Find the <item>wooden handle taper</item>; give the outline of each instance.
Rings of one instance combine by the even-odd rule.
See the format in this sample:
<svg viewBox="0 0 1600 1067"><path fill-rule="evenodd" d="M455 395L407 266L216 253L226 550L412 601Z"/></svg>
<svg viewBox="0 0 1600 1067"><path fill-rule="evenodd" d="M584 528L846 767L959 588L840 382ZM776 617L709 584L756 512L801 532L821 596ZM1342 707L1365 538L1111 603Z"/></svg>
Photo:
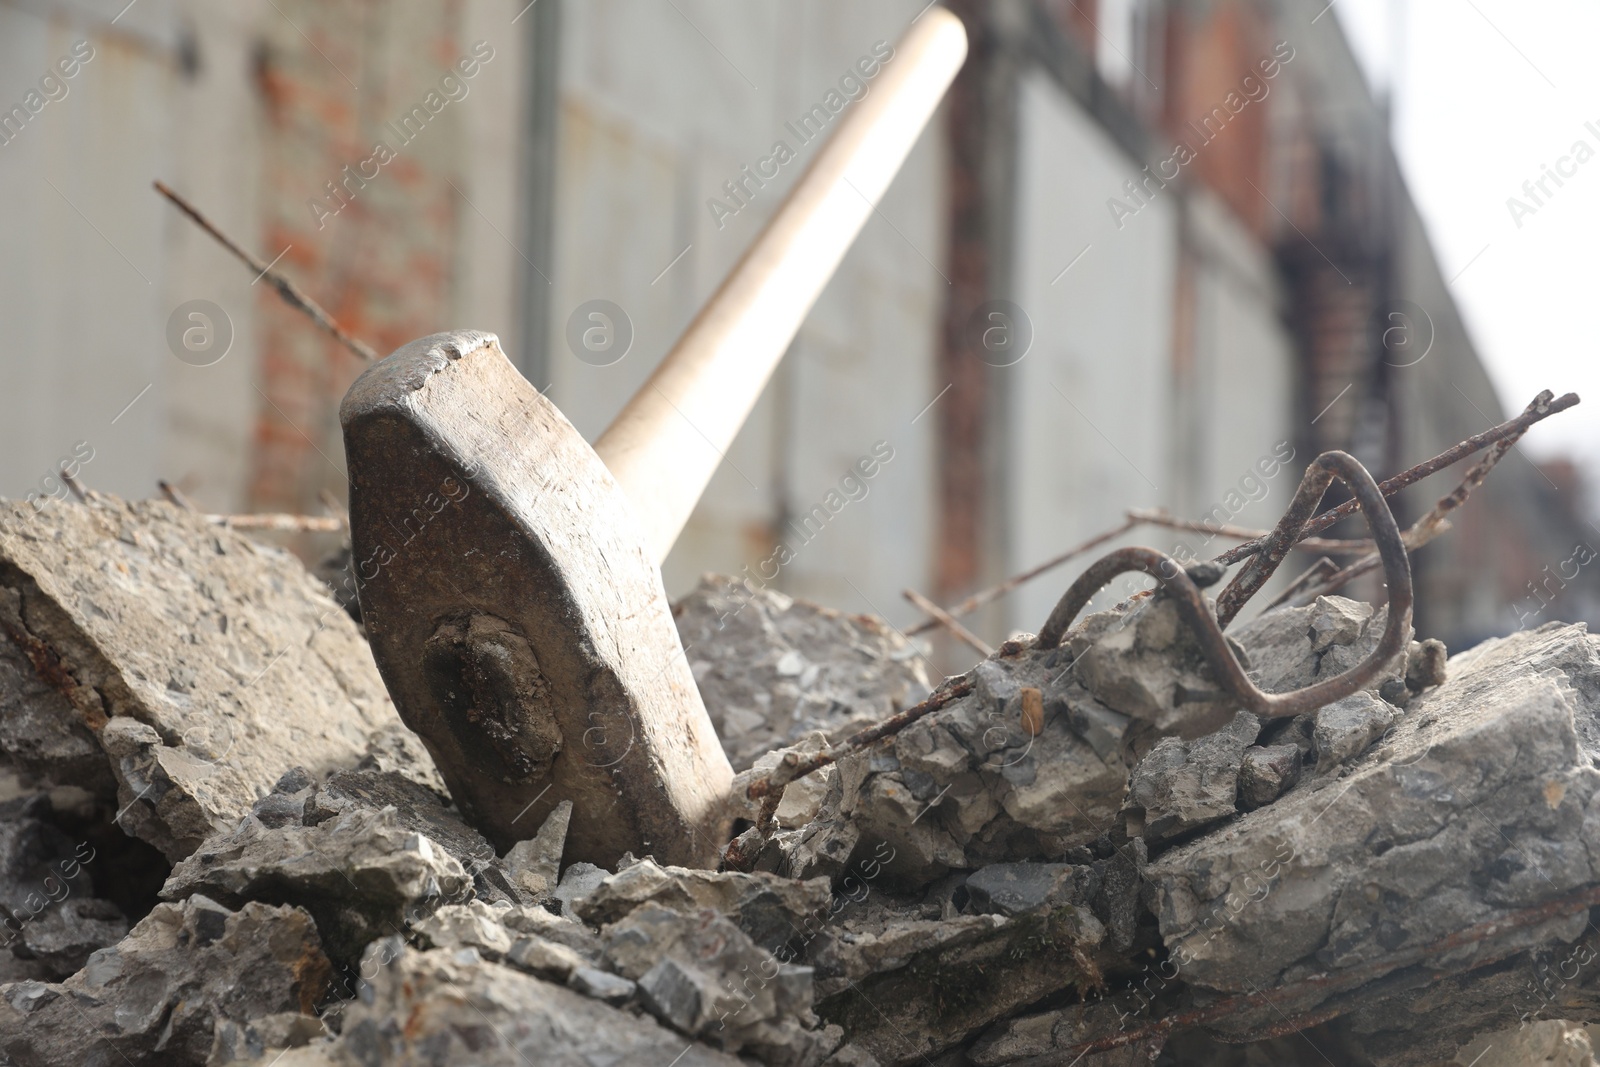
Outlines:
<svg viewBox="0 0 1600 1067"><path fill-rule="evenodd" d="M849 105L833 133L754 242L655 371L595 444L594 448L621 485L638 516L647 545L658 563L664 560L799 327L908 154L965 58L968 42L960 19L941 8L930 8L914 22L863 98Z"/></svg>

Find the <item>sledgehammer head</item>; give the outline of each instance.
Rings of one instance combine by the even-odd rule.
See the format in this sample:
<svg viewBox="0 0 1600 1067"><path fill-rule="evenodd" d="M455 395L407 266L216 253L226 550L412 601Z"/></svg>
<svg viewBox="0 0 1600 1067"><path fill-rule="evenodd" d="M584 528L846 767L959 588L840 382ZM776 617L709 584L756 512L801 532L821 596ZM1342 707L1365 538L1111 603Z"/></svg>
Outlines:
<svg viewBox="0 0 1600 1067"><path fill-rule="evenodd" d="M574 802L564 859L610 866L625 851L691 867L713 865L726 836L731 773L682 651L659 574L620 487L574 426L514 369L491 334L462 330L417 340L370 367L350 388L340 409L350 474L350 522L360 601L376 662L403 720L423 738L459 806L501 850L534 833L562 799Z"/></svg>

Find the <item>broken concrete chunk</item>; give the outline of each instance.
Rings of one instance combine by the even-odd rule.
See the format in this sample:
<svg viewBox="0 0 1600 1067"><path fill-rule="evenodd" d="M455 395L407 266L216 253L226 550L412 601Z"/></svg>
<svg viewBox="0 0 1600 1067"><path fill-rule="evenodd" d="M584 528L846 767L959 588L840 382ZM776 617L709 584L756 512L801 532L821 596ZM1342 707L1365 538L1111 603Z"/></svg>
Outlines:
<svg viewBox="0 0 1600 1067"><path fill-rule="evenodd" d="M553 894L561 916L572 919L577 919L576 906L594 892L597 887L609 877L610 873L594 865L583 862L577 862L567 866Z"/></svg>
<svg viewBox="0 0 1600 1067"><path fill-rule="evenodd" d="M523 897L523 903L536 904L551 898L557 886L561 859L573 807L572 800L563 800L549 813L536 836L514 844L503 859L503 865L513 885Z"/></svg>
<svg viewBox="0 0 1600 1067"><path fill-rule="evenodd" d="M201 893L235 905L254 899L298 904L315 916L330 954L339 961L353 961L372 939L399 932L408 921L420 920L450 899L465 899L472 882L460 862L427 837L418 833L391 807L377 811L355 808L317 825L268 828L249 815L229 833L219 835L175 868L161 892L164 899L175 900Z"/></svg>
<svg viewBox="0 0 1600 1067"><path fill-rule="evenodd" d="M1223 726L1237 705L1221 692L1192 632L1182 621L1171 598L1158 595L1126 606L1088 616L1069 637L1065 647L1071 649L1075 676L1099 702L1113 711L1151 724L1161 733L1193 737Z"/></svg>
<svg viewBox="0 0 1600 1067"><path fill-rule="evenodd" d="M989 865L972 874L963 884L970 902L966 910L976 914L993 913L1014 917L1054 904L1078 903L1090 896L1093 886L1084 878L1091 873L1086 867L1057 863L1006 863Z"/></svg>
<svg viewBox="0 0 1600 1067"><path fill-rule="evenodd" d="M470 1064L474 1067L528 1067L532 1064L672 1064L676 1067L743 1067L736 1057L691 1042L647 1017L637 1016L565 987L477 957L473 952L415 951L395 937L372 945L362 964L362 995L347 1006L339 1038L288 1051L275 1067L370 1067L375 1064Z"/></svg>
<svg viewBox="0 0 1600 1067"><path fill-rule="evenodd" d="M1313 742L1317 771L1323 773L1334 767L1352 760L1380 739L1399 718L1399 712L1390 704L1365 692L1359 692L1319 709L1315 714Z"/></svg>
<svg viewBox="0 0 1600 1067"><path fill-rule="evenodd" d="M790 783L785 788L781 799L774 813L774 817L781 828L796 829L807 825L817 815L829 790L835 768L830 766Z"/></svg>
<svg viewBox="0 0 1600 1067"><path fill-rule="evenodd" d="M1129 785L1130 835L1157 842L1235 814L1239 780L1245 752L1260 733L1260 720L1249 712L1239 712L1225 729L1190 742L1173 737L1163 738L1134 768Z"/></svg>
<svg viewBox="0 0 1600 1067"><path fill-rule="evenodd" d="M114 902L92 897L67 898L23 924L10 949L16 956L39 962L53 980L65 979L82 968L93 952L120 941L129 931L128 920Z"/></svg>
<svg viewBox="0 0 1600 1067"><path fill-rule="evenodd" d="M556 981L568 981L577 971L589 969L584 958L570 948L538 937L522 937L517 940L505 955L507 961L522 970ZM599 993L591 993L604 999L608 997Z"/></svg>
<svg viewBox="0 0 1600 1067"><path fill-rule="evenodd" d="M1374 609L1371 605L1336 596L1325 596L1306 606L1277 608L1231 627L1228 633L1248 654L1246 666L1259 688L1270 694L1301 688L1349 670L1370 655L1379 644L1387 622L1387 605ZM1376 694L1387 680L1405 677L1406 661L1404 654L1373 680L1366 690Z"/></svg>
<svg viewBox="0 0 1600 1067"><path fill-rule="evenodd" d="M1342 981L1363 985L1415 960L1447 972L1583 933L1588 906L1565 912L1551 903L1593 884L1600 871L1591 849L1600 820L1600 776L1585 741L1600 728L1600 642L1579 626L1549 626L1485 643L1450 660L1450 680L1417 696L1380 751L1310 788L1303 786L1232 824L1167 852L1145 870L1165 943L1190 984L1226 991L1248 991L1319 976L1300 988L1300 1000L1279 999L1271 1010L1292 1017L1336 994ZM1266 1016L1242 1011L1218 1030L1267 1025ZM1462 939L1448 955L1442 947L1450 937Z"/></svg>
<svg viewBox="0 0 1600 1067"><path fill-rule="evenodd" d="M1301 757L1299 747L1293 744L1279 744L1262 747L1253 747L1246 750L1241 763L1238 782L1238 802L1240 810L1249 811L1271 803L1300 779Z"/></svg>
<svg viewBox="0 0 1600 1067"><path fill-rule="evenodd" d="M568 986L578 992L614 1005L625 1003L633 998L638 988L636 983L596 968L584 966L573 970L567 980Z"/></svg>
<svg viewBox="0 0 1600 1067"><path fill-rule="evenodd" d="M1583 1025L1565 1020L1540 1020L1474 1040L1456 1054L1452 1063L1477 1067L1596 1067L1595 1050L1589 1034Z"/></svg>
<svg viewBox="0 0 1600 1067"><path fill-rule="evenodd" d="M641 905L651 903L689 912L709 907L732 918L746 934L772 952L792 939L795 930L809 919L825 911L833 896L827 880L821 878L799 881L765 873L711 872L659 866L647 858L607 878L585 899L576 904L577 914L595 927L618 921Z"/></svg>
<svg viewBox="0 0 1600 1067"><path fill-rule="evenodd" d="M131 1062L197 1067L207 1062L217 1024L223 1020L242 1022L285 1011L308 1016L326 988L332 972L310 916L298 909L250 903L236 913L201 895L180 904L160 904L117 945L96 952L81 971L57 986L28 981L0 987L0 1052L18 1067L57 1067L61 1064ZM107 1047L119 1057L105 1060Z"/></svg>
<svg viewBox="0 0 1600 1067"><path fill-rule="evenodd" d="M1072 709L1090 707L1100 723L1116 722L1117 714L1103 708L1071 675L1071 649L1042 650L1014 645L973 668L973 692L912 723L883 744L842 758L836 765L836 780L816 818L791 841L784 871L792 875L877 878L880 867L895 885L926 885L952 870L1056 855L1100 836L1120 812L1128 778L1119 743L1097 746L1078 732L1084 717ZM1023 688L1041 690L1044 722L1036 737L1023 725Z"/></svg>
<svg viewBox="0 0 1600 1067"><path fill-rule="evenodd" d="M0 743L35 778L90 787L105 799L106 777L86 768L84 738L96 737L111 759L124 826L177 860L235 822L295 762L318 775L355 764L365 754L370 733L398 721L365 643L355 626L296 560L164 502L127 502L98 494L91 505L59 503L37 513L31 506L4 505L9 534L0 547L0 633L60 699L33 700L37 686L19 688L16 656L7 652L0 673Z"/></svg>
<svg viewBox="0 0 1600 1067"><path fill-rule="evenodd" d="M494 850L488 841L448 806L444 797L400 772L351 770L335 773L308 797L304 809L304 823L309 827L352 811L393 809L401 825L427 837L456 859L470 872L477 873L495 861Z"/></svg>
<svg viewBox="0 0 1600 1067"><path fill-rule="evenodd" d="M367 743L367 753L356 766L356 770L400 773L442 797L448 797L449 793L442 777L420 737L409 729L397 718L370 734Z"/></svg>
<svg viewBox="0 0 1600 1067"><path fill-rule="evenodd" d="M452 949L471 947L488 960L499 961L509 953L512 947L512 935L500 921L494 908L478 901L463 905L446 905L411 925L420 947Z"/></svg>
<svg viewBox="0 0 1600 1067"><path fill-rule="evenodd" d="M224 1067L231 1064L252 1063L262 1067L271 1067L285 1049L304 1047L325 1035L323 1020L316 1016L289 1012L269 1014L243 1023L228 1019L218 1020L214 1032L212 1050L206 1067Z"/></svg>
<svg viewBox="0 0 1600 1067"><path fill-rule="evenodd" d="M1405 685L1414 693L1443 684L1447 677L1448 652L1443 642L1435 638L1430 638L1420 642L1412 641L1408 652Z"/></svg>
<svg viewBox="0 0 1600 1067"><path fill-rule="evenodd" d="M847 615L729 576L704 575L699 585L673 607L673 613L704 702L735 771L747 769L763 753L820 731L834 741L919 702L930 690L921 655L903 637L876 617Z"/></svg>
<svg viewBox="0 0 1600 1067"><path fill-rule="evenodd" d="M793 1063L820 1060L822 1036L807 1031L804 1025L812 1020L812 969L784 964L756 944L729 919L707 908L691 915L651 903L638 908L602 931L606 962L613 971L637 983L641 1005L659 1018L689 1036L705 1038L732 1052L750 1048L769 1063L777 1050L787 1050L778 1062Z"/></svg>

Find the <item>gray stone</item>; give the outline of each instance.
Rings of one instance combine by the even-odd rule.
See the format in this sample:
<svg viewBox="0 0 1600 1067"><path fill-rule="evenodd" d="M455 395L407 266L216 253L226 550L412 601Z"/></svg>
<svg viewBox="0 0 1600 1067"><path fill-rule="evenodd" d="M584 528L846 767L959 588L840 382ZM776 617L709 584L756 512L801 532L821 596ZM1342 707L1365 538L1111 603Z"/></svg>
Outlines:
<svg viewBox="0 0 1600 1067"><path fill-rule="evenodd" d="M566 980L569 987L585 995L613 1004L622 1004L633 998L638 987L636 983L593 967L584 966L573 969Z"/></svg>
<svg viewBox="0 0 1600 1067"><path fill-rule="evenodd" d="M221 1067L236 1063L250 1063L271 1067L286 1049L303 1047L324 1036L325 1030L320 1017L292 1012L268 1014L244 1023L224 1018L217 1021L214 1031L212 1050L206 1067Z"/></svg>
<svg viewBox="0 0 1600 1067"><path fill-rule="evenodd" d="M1600 778L1591 741L1600 731L1600 642L1581 627L1553 624L1480 645L1451 659L1448 681L1419 695L1378 752L1205 836L1171 850L1145 869L1165 944L1190 985L1233 993L1285 985L1317 975L1267 1011L1243 1011L1216 1027L1225 1034L1276 1024L1337 994L1343 981L1367 986L1426 950L1434 979L1584 933L1587 910L1539 912L1549 902L1600 881L1592 846L1600 830ZM1448 954L1428 948L1469 929L1480 932ZM1505 922L1518 913L1542 916L1537 921Z"/></svg>
<svg viewBox="0 0 1600 1067"><path fill-rule="evenodd" d="M161 501L132 503L96 493L92 504L57 503L39 513L24 505L4 505L1 518L10 533L0 544L0 630L10 647L0 672L0 748L38 781L83 785L108 802L111 778L93 768L86 742L97 742L109 758L122 825L176 860L191 853L209 835L233 825L296 762L318 775L352 765L365 755L370 733L398 721L365 643L355 626L297 560ZM30 664L35 681L22 677L16 652ZM53 693L39 701L39 681Z"/></svg>
<svg viewBox="0 0 1600 1067"><path fill-rule="evenodd" d="M175 1067L196 1067L207 1062L219 1021L243 1022L278 1013L310 1014L332 975L310 916L298 909L251 903L235 913L200 895L178 904L159 904L118 945L95 952L83 969L60 985L26 982L0 986L0 1053L17 1067L59 1067L63 1064L158 1063Z"/></svg>
<svg viewBox="0 0 1600 1067"><path fill-rule="evenodd" d="M448 949L473 948L486 959L498 962L512 950L513 935L500 920L495 908L482 902L473 901L463 905L454 904L442 906L431 914L412 923L411 928L419 947Z"/></svg>
<svg viewBox="0 0 1600 1067"><path fill-rule="evenodd" d="M1399 712L1390 704L1365 692L1359 692L1319 709L1315 714L1315 723L1312 735L1318 773L1355 759L1381 738L1399 718Z"/></svg>
<svg viewBox="0 0 1600 1067"><path fill-rule="evenodd" d="M1127 725L1128 719L1098 703L1071 675L1071 649L1040 650L1012 643L972 670L973 692L907 726L881 744L838 760L834 781L815 820L785 842L786 857L779 870L797 877L850 877L852 857L865 857L862 877L902 886L925 886L950 871L1059 855L1066 849L1093 841L1114 824L1126 793L1127 772L1121 739L1106 740L1112 724ZM1022 689L1040 689L1044 713L1043 729L1034 737L1022 723ZM1078 730L1090 721L1095 724L1089 740Z"/></svg>
<svg viewBox="0 0 1600 1067"><path fill-rule="evenodd" d="M77 972L95 951L118 942L129 932L129 924L121 909L111 901L87 896L66 898L23 924L11 949L18 956L39 962L51 979L63 979Z"/></svg>
<svg viewBox="0 0 1600 1067"><path fill-rule="evenodd" d="M563 873L553 894L563 917L577 918L575 907L592 893L609 876L609 872L586 862L578 862L570 865Z"/></svg>
<svg viewBox="0 0 1600 1067"><path fill-rule="evenodd" d="M1541 1020L1524 1027L1506 1030L1475 1039L1460 1050L1452 1062L1456 1064L1482 1067L1596 1067L1595 1051L1584 1025L1563 1020Z"/></svg>
<svg viewBox="0 0 1600 1067"><path fill-rule="evenodd" d="M480 872L496 861L494 849L485 838L463 820L442 795L398 771L354 770L335 773L311 793L304 806L303 823L309 827L354 811L392 810L401 825L428 838L457 860L470 872Z"/></svg>
<svg viewBox="0 0 1600 1067"><path fill-rule="evenodd" d="M989 865L972 874L964 883L971 902L968 910L977 913L995 913L1008 916L1016 916L1042 908L1054 903L1076 903L1086 898L1088 889L1083 876L1088 872L1088 868L1056 863L1006 863Z"/></svg>
<svg viewBox="0 0 1600 1067"><path fill-rule="evenodd" d="M486 1067L594 1067L599 1064L671 1064L675 1067L742 1067L734 1056L691 1042L647 1017L637 1016L567 988L499 964L482 961L473 952L415 951L395 937L372 945L362 964L362 994L346 1006L338 1038L287 1051L274 1067L419 1067L440 1064Z"/></svg>
<svg viewBox="0 0 1600 1067"><path fill-rule="evenodd" d="M1237 704L1222 694L1194 636L1179 616L1174 602L1159 594L1126 606L1085 617L1064 645L1071 650L1076 676L1097 701L1113 711L1148 723L1161 733L1192 737L1210 732L1226 724Z"/></svg>
<svg viewBox="0 0 1600 1067"><path fill-rule="evenodd" d="M1251 713L1239 712L1224 730L1189 742L1175 737L1163 738L1133 769L1128 796L1130 837L1142 835L1146 841L1160 841L1235 814L1239 780L1245 753L1260 732L1260 720Z"/></svg>
<svg viewBox="0 0 1600 1067"><path fill-rule="evenodd" d="M539 937L520 937L505 955L508 962L522 970L557 981L567 981L580 970L594 970L586 966L585 959L572 949Z"/></svg>
<svg viewBox="0 0 1600 1067"><path fill-rule="evenodd" d="M577 914L595 927L618 921L643 904L653 903L683 911L711 908L731 918L756 943L773 952L792 938L796 929L826 910L833 896L826 878L798 881L766 873L711 872L659 866L647 858L603 880L588 897L576 903Z"/></svg>
<svg viewBox="0 0 1600 1067"><path fill-rule="evenodd" d="M1251 747L1245 751L1240 767L1238 781L1238 802L1240 810L1249 811L1271 803L1299 780L1301 769L1301 755L1298 746L1290 743L1260 747Z"/></svg>
<svg viewBox="0 0 1600 1067"><path fill-rule="evenodd" d="M1257 685L1266 692L1277 693L1304 687L1347 671L1366 658L1378 646L1387 621L1387 605L1374 610L1371 605L1336 596L1325 596L1306 606L1277 608L1231 627L1228 634L1248 652L1248 668ZM1406 657L1402 652L1388 669L1379 673L1366 691L1376 694L1388 679L1405 677Z"/></svg>
<svg viewBox="0 0 1600 1067"><path fill-rule="evenodd" d="M267 827L248 815L231 832L218 835L175 868L161 892L164 899L175 900L201 893L235 906L249 900L287 901L300 905L314 915L330 953L339 961L351 961L374 938L399 932L408 921L420 920L451 899L465 899L472 883L461 863L429 838L414 831L394 809L371 810L357 807L315 826Z"/></svg>
<svg viewBox="0 0 1600 1067"><path fill-rule="evenodd" d="M812 969L786 965L750 940L733 922L709 908L690 915L651 903L641 906L603 931L606 964L615 972L638 983L640 1001L648 1011L689 1036L705 1038L732 1052L749 1048L770 1063L778 1050L786 1050L779 1063L820 1060L821 1037L805 1028L812 1019Z"/></svg>
<svg viewBox="0 0 1600 1067"><path fill-rule="evenodd" d="M515 843L502 860L513 886L520 892L524 903L533 904L551 899L558 884L560 864L573 806L571 800L562 800L548 815L535 837Z"/></svg>
<svg viewBox="0 0 1600 1067"><path fill-rule="evenodd" d="M763 753L819 732L836 741L918 702L930 690L922 656L893 629L875 617L845 614L731 577L708 575L672 609L700 691L735 771L746 769Z"/></svg>

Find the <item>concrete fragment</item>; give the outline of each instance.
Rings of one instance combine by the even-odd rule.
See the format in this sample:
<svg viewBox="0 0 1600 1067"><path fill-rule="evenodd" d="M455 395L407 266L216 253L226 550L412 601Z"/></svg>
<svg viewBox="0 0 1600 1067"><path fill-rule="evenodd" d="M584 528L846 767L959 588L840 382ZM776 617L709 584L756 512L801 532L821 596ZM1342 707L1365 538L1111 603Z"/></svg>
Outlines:
<svg viewBox="0 0 1600 1067"><path fill-rule="evenodd" d="M911 724L880 745L843 758L836 766L836 780L815 819L786 844L787 856L781 870L797 877L848 877L852 860L867 864L865 876L876 879L879 866L890 884L924 886L952 870L1059 855L1070 847L1090 843L1114 823L1126 792L1127 772L1122 753L1128 718L1103 706L1072 677L1070 648L1044 651L1013 644L973 668L974 691ZM1036 737L1022 728L1022 689L1040 689L1044 708L1043 729Z"/></svg>
<svg viewBox="0 0 1600 1067"><path fill-rule="evenodd" d="M930 689L922 658L899 634L875 617L848 615L731 577L706 574L699 585L674 606L673 613L704 701L735 771L747 769L759 755L819 731L834 741L920 701Z"/></svg>
<svg viewBox="0 0 1600 1067"><path fill-rule="evenodd" d="M1241 811L1249 811L1271 803L1300 779L1301 757L1299 747L1293 744L1279 744L1262 747L1252 747L1245 750L1241 763L1238 780L1238 804Z"/></svg>
<svg viewBox="0 0 1600 1067"><path fill-rule="evenodd" d="M317 775L355 764L365 754L370 733L398 721L361 634L315 579L288 553L263 547L162 501L128 502L98 494L91 505L61 503L39 512L25 505L4 505L8 536L0 546L0 631L9 647L0 670L0 745L32 778L83 785L107 801L112 779L91 766L86 740L106 749L123 826L177 860L189 854L210 834L230 827L295 762ZM29 662L35 681L22 677L16 652ZM37 701L39 681L56 695Z"/></svg>
<svg viewBox="0 0 1600 1067"><path fill-rule="evenodd" d="M1380 751L1310 788L1302 787L1225 827L1167 852L1146 869L1165 945L1191 985L1232 992L1274 987L1317 975L1293 1000L1280 997L1269 1014L1242 1012L1217 1027L1223 1033L1276 1024L1333 996L1346 975L1358 975L1363 986L1421 952L1436 977L1557 941L1571 941L1585 930L1587 909L1535 911L1600 879L1592 845L1600 820L1600 774L1592 760L1600 734L1600 642L1579 626L1550 625L1480 645L1451 659L1448 681L1417 696ZM1428 948L1469 930L1480 931L1448 953ZM1533 914L1538 921L1502 922L1512 914Z"/></svg>
<svg viewBox="0 0 1600 1067"><path fill-rule="evenodd" d="M1084 880L1089 868L1059 863L1006 863L989 865L972 874L963 885L971 903L967 909L976 914L988 913L1015 916L1040 909L1055 903L1073 903L1086 899L1093 887Z"/></svg>
<svg viewBox="0 0 1600 1067"><path fill-rule="evenodd" d="M604 928L605 961L611 970L637 983L640 1002L650 1012L688 1036L704 1038L729 1051L750 1050L767 1062L796 1063L818 1060L833 1047L804 1025L812 1021L812 969L785 964L756 944L728 918L708 908L691 915L652 903L634 909L627 917Z"/></svg>
<svg viewBox="0 0 1600 1067"><path fill-rule="evenodd" d="M567 980L569 987L587 996L613 1004L622 1004L633 998L638 988L636 983L593 967L582 966L573 970Z"/></svg>
<svg viewBox="0 0 1600 1067"><path fill-rule="evenodd" d="M475 901L464 905L445 905L411 925L419 947L453 949L471 947L486 959L498 962L512 950L512 935L500 921L495 909L481 902Z"/></svg>
<svg viewBox="0 0 1600 1067"><path fill-rule="evenodd" d="M590 894L609 876L609 872L588 863L578 862L567 866L553 894L561 916L577 919L575 905Z"/></svg>
<svg viewBox="0 0 1600 1067"><path fill-rule="evenodd" d="M786 786L779 804L773 813L780 828L797 829L809 824L819 811L827 795L835 769L829 765L820 771L797 780Z"/></svg>
<svg viewBox="0 0 1600 1067"><path fill-rule="evenodd" d="M178 904L160 904L117 945L96 952L81 971L59 985L25 981L0 987L0 1051L15 1067L58 1067L63 1064L158 1063L175 1067L196 1067L207 1062L217 1024L223 1020L242 1022L285 1011L308 1016L332 975L310 916L298 909L251 903L236 912L200 895Z"/></svg>
<svg viewBox="0 0 1600 1067"><path fill-rule="evenodd" d="M325 1028L320 1017L292 1012L282 1012L259 1017L243 1023L229 1019L219 1019L214 1029L213 1044L207 1067L218 1067L238 1063L252 1063L269 1067L285 1049L304 1047L325 1035Z"/></svg>
<svg viewBox="0 0 1600 1067"><path fill-rule="evenodd" d="M1447 677L1448 652L1443 642L1435 638L1430 638L1420 642L1413 641L1408 651L1405 684L1414 693L1443 684Z"/></svg>
<svg viewBox="0 0 1600 1067"><path fill-rule="evenodd" d="M539 903L551 898L558 883L560 864L573 806L571 800L563 800L550 812L535 837L515 843L503 859L503 864L512 883L527 904Z"/></svg>
<svg viewBox="0 0 1600 1067"><path fill-rule="evenodd" d="M556 981L569 981L573 975L582 970L591 970L579 954L568 947L536 937L522 937L517 940L506 954L506 961L522 970ZM588 994L608 1000L608 995L598 992Z"/></svg>
<svg viewBox="0 0 1600 1067"><path fill-rule="evenodd" d="M454 810L448 806L445 797L398 771L352 770L335 773L311 793L304 804L303 823L312 826L354 811L393 810L401 826L427 837L471 872L479 872L496 860L493 847Z"/></svg>
<svg viewBox="0 0 1600 1067"><path fill-rule="evenodd" d="M52 979L61 980L77 972L95 951L118 942L129 932L129 924L121 909L111 901L86 896L66 899L23 924L11 949L15 955L38 962Z"/></svg>
<svg viewBox="0 0 1600 1067"><path fill-rule="evenodd" d="M1260 720L1249 712L1239 712L1228 726L1213 734L1189 742L1176 737L1164 738L1133 768L1128 797L1130 835L1153 842L1172 837L1234 814L1241 769L1246 751L1260 733Z"/></svg>
<svg viewBox="0 0 1600 1067"><path fill-rule="evenodd" d="M1248 653L1247 667L1258 686L1267 693L1281 693L1341 674L1366 658L1379 645L1387 620L1387 606L1378 607L1336 596L1325 596L1304 607L1281 607L1232 626L1228 632ZM1405 677L1406 657L1402 653L1388 669L1381 671L1365 691L1376 694L1387 680Z"/></svg>
<svg viewBox="0 0 1600 1067"><path fill-rule="evenodd" d="M355 808L315 826L266 827L253 816L246 816L231 832L217 836L176 867L161 892L164 899L177 900L200 893L236 906L252 899L298 903L315 917L331 956L340 961L354 960L371 940L400 931L408 921L421 919L452 898L463 899L472 883L460 862L427 837L414 831L395 810Z"/></svg>
<svg viewBox="0 0 1600 1067"><path fill-rule="evenodd" d="M1319 774L1352 760L1380 739L1399 717L1399 712L1391 704L1366 692L1359 692L1317 710L1313 732L1313 748Z"/></svg>
<svg viewBox="0 0 1600 1067"><path fill-rule="evenodd" d="M1101 704L1114 711L1151 724L1160 733L1194 737L1225 725L1236 705L1220 691L1193 635L1182 621L1172 600L1159 594L1128 607L1097 613L1084 619L1067 640L1078 680Z"/></svg>
<svg viewBox="0 0 1600 1067"><path fill-rule="evenodd" d="M672 1064L676 1067L742 1067L735 1057L692 1042L650 1019L613 1008L602 1001L499 964L482 961L473 952L415 951L395 937L373 945L363 961L363 994L346 1007L341 1034L335 1039L288 1051L275 1067L371 1067L375 1065L471 1064L475 1067L588 1067L599 1064Z"/></svg>
<svg viewBox="0 0 1600 1067"><path fill-rule="evenodd" d="M773 952L792 938L795 929L827 908L833 895L825 878L798 881L766 873L711 872L659 866L647 858L603 880L588 897L576 903L577 915L594 926L617 922L642 904L651 903L685 911L711 908L729 917L758 944Z"/></svg>
<svg viewBox="0 0 1600 1067"><path fill-rule="evenodd" d="M1527 1025L1478 1038L1460 1050L1451 1063L1476 1067L1596 1067L1595 1051L1584 1025L1562 1020L1540 1020Z"/></svg>

